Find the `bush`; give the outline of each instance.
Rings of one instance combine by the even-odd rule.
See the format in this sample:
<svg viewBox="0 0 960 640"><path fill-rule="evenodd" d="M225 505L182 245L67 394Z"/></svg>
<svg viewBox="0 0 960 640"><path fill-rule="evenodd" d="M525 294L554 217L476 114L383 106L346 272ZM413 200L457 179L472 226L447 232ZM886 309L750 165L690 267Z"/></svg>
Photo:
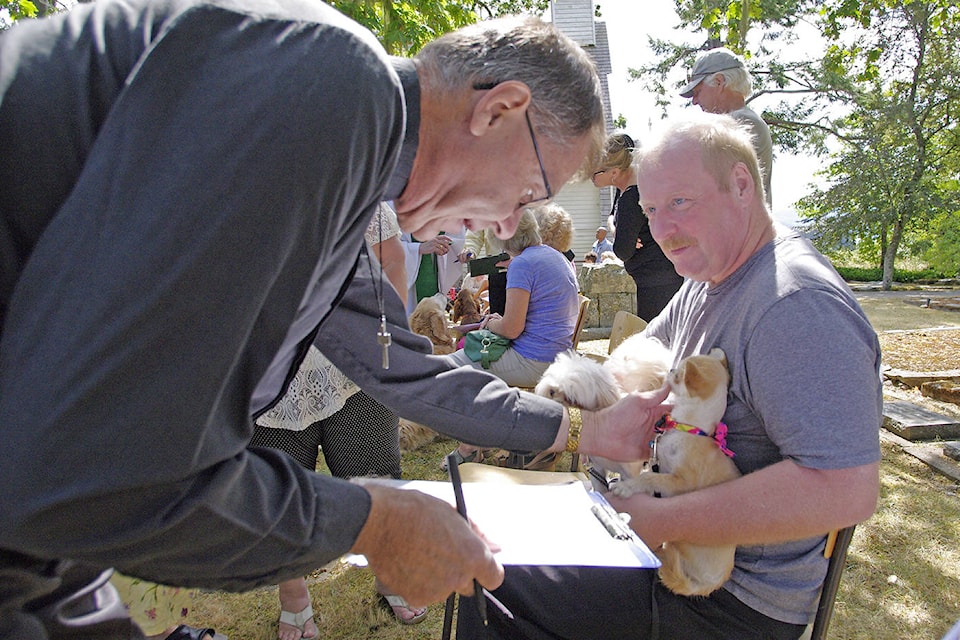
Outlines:
<svg viewBox="0 0 960 640"><path fill-rule="evenodd" d="M918 283L936 281L948 277L943 273L929 267L921 270L908 270L894 269L893 280L902 283ZM854 267L836 266L837 272L847 281L864 282L882 280L882 269L877 267Z"/></svg>

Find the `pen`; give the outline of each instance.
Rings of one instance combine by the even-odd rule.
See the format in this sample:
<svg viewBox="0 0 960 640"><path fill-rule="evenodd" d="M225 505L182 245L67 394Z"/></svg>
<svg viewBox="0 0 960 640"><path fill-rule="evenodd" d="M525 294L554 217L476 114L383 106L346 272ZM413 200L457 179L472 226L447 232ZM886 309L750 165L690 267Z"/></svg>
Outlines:
<svg viewBox="0 0 960 640"><path fill-rule="evenodd" d="M457 460L454 452L447 456L447 463L450 479L453 487L457 511L465 519L467 519L466 508L462 490L462 485ZM474 578L475 598L479 614L484 626L488 626L488 619L486 607L486 599L482 588L478 581Z"/></svg>

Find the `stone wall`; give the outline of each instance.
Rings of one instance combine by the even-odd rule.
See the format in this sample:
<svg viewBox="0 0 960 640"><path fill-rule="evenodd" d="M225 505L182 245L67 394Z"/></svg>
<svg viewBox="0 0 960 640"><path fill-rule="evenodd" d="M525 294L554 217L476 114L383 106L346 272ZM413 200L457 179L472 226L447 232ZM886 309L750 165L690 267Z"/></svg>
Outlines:
<svg viewBox="0 0 960 640"><path fill-rule="evenodd" d="M617 311L624 310L636 313L636 286L632 277L627 274L622 265L613 263L603 264L583 264L578 269L578 283L582 294L591 299L585 322L585 329L610 328L613 324L614 317Z"/></svg>

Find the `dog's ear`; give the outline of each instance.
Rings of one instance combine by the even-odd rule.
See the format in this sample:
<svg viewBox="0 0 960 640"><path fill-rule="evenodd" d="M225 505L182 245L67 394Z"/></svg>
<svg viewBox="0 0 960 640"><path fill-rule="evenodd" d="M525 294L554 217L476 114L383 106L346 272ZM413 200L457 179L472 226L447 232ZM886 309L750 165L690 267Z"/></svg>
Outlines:
<svg viewBox="0 0 960 640"><path fill-rule="evenodd" d="M711 349L708 355L720 361L725 367L729 365L725 354L722 349L714 347L716 348Z"/></svg>
<svg viewBox="0 0 960 640"><path fill-rule="evenodd" d="M715 393L719 386L726 384L729 375L724 364L712 356L693 356L688 358L681 363L681 374L683 383L691 397L706 399Z"/></svg>

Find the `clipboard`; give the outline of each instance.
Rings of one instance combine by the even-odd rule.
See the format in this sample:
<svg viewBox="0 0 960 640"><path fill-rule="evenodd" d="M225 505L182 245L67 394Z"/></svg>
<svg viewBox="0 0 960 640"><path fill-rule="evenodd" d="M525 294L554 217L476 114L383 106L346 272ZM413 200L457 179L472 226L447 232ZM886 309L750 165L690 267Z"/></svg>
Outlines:
<svg viewBox="0 0 960 640"><path fill-rule="evenodd" d="M661 562L619 516L601 493L589 489L588 483L575 479L557 484L517 484L509 482L463 482L462 487L470 518L491 541L502 548L495 556L504 565L560 566L586 566L657 569ZM418 490L455 505L453 490L449 482L386 480L387 484L405 489ZM598 511L606 515L606 521L598 515ZM548 476L546 472L528 472Z"/></svg>
<svg viewBox="0 0 960 640"><path fill-rule="evenodd" d="M487 275L491 275L502 270L495 264L510 259L509 253L504 252L498 255L490 256L483 258L471 259L468 264L470 275L472 277Z"/></svg>

